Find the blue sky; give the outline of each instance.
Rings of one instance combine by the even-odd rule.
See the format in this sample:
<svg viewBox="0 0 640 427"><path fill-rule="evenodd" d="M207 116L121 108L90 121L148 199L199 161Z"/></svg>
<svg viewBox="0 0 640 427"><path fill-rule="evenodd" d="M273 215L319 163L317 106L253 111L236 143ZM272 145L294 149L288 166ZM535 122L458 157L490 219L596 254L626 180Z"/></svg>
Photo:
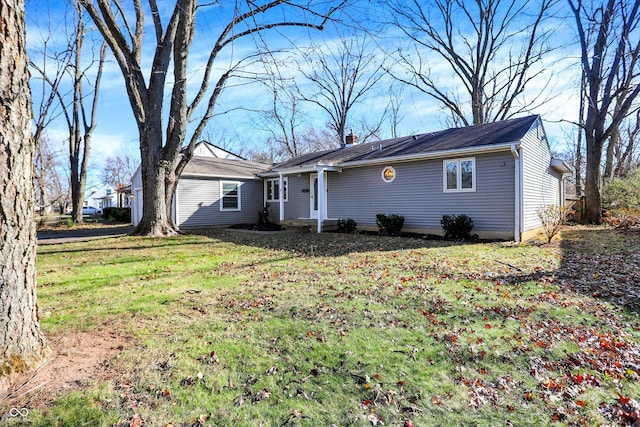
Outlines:
<svg viewBox="0 0 640 427"><path fill-rule="evenodd" d="M230 109L234 112L213 117L204 136L212 142L227 145L234 149L260 149L267 137L261 116L252 111L269 108L270 96L264 85L236 80L229 84L220 100L218 112ZM92 149L92 167L99 170L106 156L120 154L138 156L138 138L137 129L126 94L119 68L111 56L105 68ZM554 149L558 151L565 149L567 139L576 134L573 127L561 121L575 121L578 107L577 82L579 75L576 46L568 46L551 53L539 67L554 78L548 94L554 96L553 100L535 112L542 115ZM49 33L47 29L48 16L52 16L51 45L65 43L64 0L27 0L27 43L33 60L38 61L37 51ZM444 128L447 116L435 101L417 90L406 87L402 90L402 120L399 134L411 134L437 130ZM198 25L190 58L193 80L197 81L213 41L212 36L225 18L221 10L210 10L198 17ZM299 48L308 45L311 39L318 45L335 43L338 37L336 29L330 24L323 33L302 29L288 29L265 33L264 38L271 48L284 49L293 45ZM387 76L376 90L371 91L367 100L353 110L352 115L354 122L363 119L375 120L382 113L388 101L388 92L394 80ZM380 19L386 13L374 2L364 1L348 12L361 21ZM394 30L388 28L375 34L381 48L391 51L406 41ZM247 38L225 53L223 65L255 49L255 43ZM316 108L306 104L306 125L323 129L328 119ZM449 70L435 59L430 65L432 74L445 86L453 83ZM59 118L48 127L47 133L51 139L64 141L67 131L64 121ZM553 22L562 37L572 37L571 20ZM287 65L293 53L275 54ZM39 98L38 84L32 86L35 106ZM158 1L166 13L174 2ZM534 81L527 96L537 94ZM389 128L383 128L381 137L390 137ZM148 33L146 41L154 41L153 33ZM295 71L288 69L286 73L295 78ZM343 28L339 31L343 34L349 33ZM148 59L154 52L149 48ZM98 179L94 172L93 180ZM149 60L143 62L148 66Z"/></svg>

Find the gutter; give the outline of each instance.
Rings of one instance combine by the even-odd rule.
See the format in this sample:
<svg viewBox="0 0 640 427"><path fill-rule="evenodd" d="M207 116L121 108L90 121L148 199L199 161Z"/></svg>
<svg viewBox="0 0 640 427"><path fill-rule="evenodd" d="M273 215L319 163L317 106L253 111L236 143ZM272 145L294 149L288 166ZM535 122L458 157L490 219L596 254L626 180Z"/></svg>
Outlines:
<svg viewBox="0 0 640 427"><path fill-rule="evenodd" d="M228 175L210 174L202 173L204 174L190 173L184 173L179 177L184 178L196 178L219 179L224 180L229 179L233 179L251 181L261 181L261 175L253 175L249 176L247 175L243 176L237 175Z"/></svg>
<svg viewBox="0 0 640 427"><path fill-rule="evenodd" d="M277 176L281 173L287 175L299 173L314 172L320 170L333 171L364 166L388 164L392 162L397 163L442 158L453 156L461 156L473 154L481 154L490 153L508 150L515 145L519 146L520 140L507 143L482 147L473 147L460 149L423 153L412 154L401 156L392 156L367 160L339 162L334 164L316 164L304 165L283 169L275 168L269 171L259 174L260 177L273 177Z"/></svg>

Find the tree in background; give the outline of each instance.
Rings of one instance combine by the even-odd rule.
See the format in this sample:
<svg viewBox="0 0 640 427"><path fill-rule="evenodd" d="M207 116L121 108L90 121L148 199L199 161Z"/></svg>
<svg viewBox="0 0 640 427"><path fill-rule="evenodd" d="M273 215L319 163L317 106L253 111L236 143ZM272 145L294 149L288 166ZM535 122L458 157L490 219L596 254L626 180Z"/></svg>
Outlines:
<svg viewBox="0 0 640 427"><path fill-rule="evenodd" d="M626 0L608 0L603 3L583 2L579 0L568 0L575 19L581 51L581 62L586 84L585 95L586 116L583 122L586 152L585 179L585 209L583 220L588 223L600 223L602 219L602 198L601 194L602 178L601 165L604 146L617 135L624 119L635 109L634 104L640 90L640 36L639 31L640 17L639 12L640 0L630 2Z"/></svg>
<svg viewBox="0 0 640 427"><path fill-rule="evenodd" d="M608 143L606 153L605 167L603 175L604 179L610 181L617 177L624 177L632 167L638 160L638 146L635 142L640 135L640 109L637 109L634 114L629 115L613 132Z"/></svg>
<svg viewBox="0 0 640 427"><path fill-rule="evenodd" d="M640 110L638 110L632 120L628 120L627 125L623 128L622 137L619 139L622 141L618 146L614 154L616 160L614 177L626 177L632 168L640 166L640 151L637 142L640 137Z"/></svg>
<svg viewBox="0 0 640 427"><path fill-rule="evenodd" d="M61 29L51 29L53 19L46 19L48 26L46 31L41 33L42 37L38 47L29 51L30 58L29 65L32 71L31 82L32 91L38 94L39 103L34 107L34 114L33 137L36 149L34 165L34 182L40 213L44 215L50 212L53 204L62 201L64 205L68 196L68 177L62 178L60 173L61 157L65 154L46 135L46 129L60 114L58 101L61 97L59 89L67 73L67 68L71 66L72 52L66 44L63 49L56 50L54 34L58 33ZM33 61L37 56L39 63Z"/></svg>
<svg viewBox="0 0 640 427"><path fill-rule="evenodd" d="M229 80L242 75L243 70L260 58L260 52L254 51L238 54L231 49L239 40L253 37L260 39L261 32L282 27L301 27L321 29L342 4L319 3L278 0L267 2L206 2L201 5L195 0L177 0L173 9L167 16L160 12L156 0L149 0L146 8L142 6L142 0L127 2L113 2L109 0L80 0L108 44L121 70L129 99L138 128L140 143L143 196L142 218L137 229L137 234L167 236L175 234L177 229L171 218L171 204L178 178L189 160ZM187 67L196 30L196 17L207 10L214 19L208 20L207 39L213 40L203 68L197 76ZM143 63L143 41L147 30L153 32L155 51L150 68ZM187 127L193 121L193 131L187 139ZM150 17L152 25L145 25L145 19ZM167 113L164 102L165 98L169 99Z"/></svg>
<svg viewBox="0 0 640 427"><path fill-rule="evenodd" d="M47 354L46 341L39 328L36 299L36 239L34 219L33 162L35 148L31 132L31 102L25 43L24 0L0 0L0 96L0 195L0 295L0 390L8 374L36 366Z"/></svg>
<svg viewBox="0 0 640 427"><path fill-rule="evenodd" d="M552 76L543 77L544 69L537 65L552 50L547 41L552 33L548 20L557 0L543 0L536 2L509 0L464 1L456 0L435 0L428 2L420 0L385 0L393 17L391 24L409 39L410 49L400 49L393 54L398 62L388 70L398 80L436 99L449 114L455 126L465 126L503 120L523 112L533 111L548 100L542 95ZM533 81L544 89L525 99L524 94ZM431 64L446 67L447 71L441 80L433 70Z"/></svg>
<svg viewBox="0 0 640 427"><path fill-rule="evenodd" d="M350 114L354 106L365 101L384 75L381 58L371 48L371 42L367 33L342 36L337 40L320 45L312 45L308 50L301 50L302 61L298 63L297 71L305 78L298 82L298 90L299 98L320 108L329 116L329 125L335 134L338 144L344 145L349 123L353 121ZM367 131L359 136L361 143L378 133L386 115L386 110L375 124L366 123L361 127Z"/></svg>
<svg viewBox="0 0 640 427"><path fill-rule="evenodd" d="M262 155L261 158L269 158L273 161L280 161L294 157L313 151L313 148L304 143L303 137L307 128L306 116L301 110L302 100L298 97L293 84L283 77L275 61L273 70L267 73L269 77L264 81L271 93L271 108L260 113L264 123L263 128L269 135L266 142L269 154L268 156Z"/></svg>
<svg viewBox="0 0 640 427"><path fill-rule="evenodd" d="M108 156L105 160L103 172L103 182L115 188L119 188L121 186L129 184L136 168L136 162L132 156L123 156L119 155L117 156Z"/></svg>
<svg viewBox="0 0 640 427"><path fill-rule="evenodd" d="M278 64L272 57L272 61L264 62L267 69L267 77L263 82L271 94L271 108L260 112L263 130L267 132L268 136L265 149L250 152L250 156L253 160L268 163L283 161L307 153L340 147L329 124L326 129L318 129L310 124L309 116L303 109L305 103L301 97L292 79L287 79L282 73Z"/></svg>
<svg viewBox="0 0 640 427"><path fill-rule="evenodd" d="M73 26L74 30L68 37L67 46L59 53L50 53L47 47L47 39L53 37L50 31L43 43L42 63L29 62L31 67L42 81L49 85L49 92L43 97L46 101L42 103L38 115L35 135L36 141L40 141L40 135L50 121L51 103L56 99L66 122L69 134L68 149L72 211L72 220L77 223L83 223L82 211L91 147L91 139L96 126L96 114L100 88L100 83L106 55L106 44L102 45L98 59L91 60L88 65L83 62L83 49L87 31L79 1L75 1L72 9L74 20ZM89 84L92 88L90 108L86 106L87 95L86 88ZM89 72L97 64L95 77L89 83ZM71 89L67 90L65 83L69 83ZM47 67L52 62L53 70ZM43 96L45 92L43 84Z"/></svg>
<svg viewBox="0 0 640 427"><path fill-rule="evenodd" d="M34 176L37 204L41 215L45 215L51 212L53 207L58 207L61 213L64 211L69 193L68 182L68 177L64 173L64 149L60 148L50 139L45 136L35 140L36 148L34 163Z"/></svg>

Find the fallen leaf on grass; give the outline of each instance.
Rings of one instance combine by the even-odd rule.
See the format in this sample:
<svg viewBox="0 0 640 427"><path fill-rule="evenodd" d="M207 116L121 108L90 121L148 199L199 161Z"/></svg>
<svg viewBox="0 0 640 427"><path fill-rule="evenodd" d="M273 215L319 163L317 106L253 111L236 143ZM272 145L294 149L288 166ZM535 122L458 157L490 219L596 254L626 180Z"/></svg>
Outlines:
<svg viewBox="0 0 640 427"><path fill-rule="evenodd" d="M366 418L373 426L384 425L384 420L380 415L373 413L372 414L368 414Z"/></svg>
<svg viewBox="0 0 640 427"><path fill-rule="evenodd" d="M143 421L140 415L138 414L136 414L131 420L129 424L130 427L140 427L143 425Z"/></svg>

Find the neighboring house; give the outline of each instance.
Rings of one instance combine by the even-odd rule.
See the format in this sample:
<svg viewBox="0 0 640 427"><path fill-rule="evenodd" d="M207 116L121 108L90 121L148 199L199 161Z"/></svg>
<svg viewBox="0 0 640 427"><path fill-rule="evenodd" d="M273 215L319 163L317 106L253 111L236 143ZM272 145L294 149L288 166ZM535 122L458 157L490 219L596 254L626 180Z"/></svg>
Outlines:
<svg viewBox="0 0 640 427"><path fill-rule="evenodd" d="M126 185L118 184L117 193L117 207L124 208L131 208L132 198L133 198L131 188L131 184Z"/></svg>
<svg viewBox="0 0 640 427"><path fill-rule="evenodd" d="M263 206L270 208L272 220L285 224L310 224L319 232L333 228L338 219L354 218L360 229L377 229L375 219L377 213L404 215L405 219L403 230L423 233L442 234L440 220L444 214L466 214L474 220L473 232L482 238L523 239L537 232L540 226L537 210L546 206L563 204L563 176L571 171L563 161L553 159L540 116L529 117L361 144L350 134L345 147L300 156L272 167L239 159L193 158L179 182L175 200L176 224L200 226L255 222L258 210ZM234 200L224 201L225 195L232 198L241 186L236 210L222 209L226 202L236 207Z"/></svg>
<svg viewBox="0 0 640 427"><path fill-rule="evenodd" d="M116 190L112 187L108 185L104 185L96 189L93 189L85 193L84 203L83 206L88 206L93 207L97 209L102 209L110 207L115 207L117 204L117 194Z"/></svg>

